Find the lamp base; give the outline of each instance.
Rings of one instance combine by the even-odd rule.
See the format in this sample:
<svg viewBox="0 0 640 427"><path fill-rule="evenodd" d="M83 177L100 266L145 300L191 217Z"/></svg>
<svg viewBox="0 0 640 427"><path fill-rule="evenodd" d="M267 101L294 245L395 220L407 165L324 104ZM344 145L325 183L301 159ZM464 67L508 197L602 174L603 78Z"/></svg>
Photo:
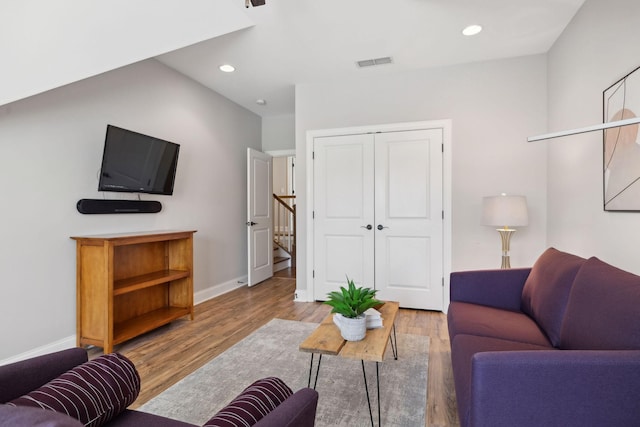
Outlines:
<svg viewBox="0 0 640 427"><path fill-rule="evenodd" d="M501 228L496 230L500 233L502 244L502 260L501 269L507 269L511 268L510 263L509 251L510 249L510 241L511 235L517 230L506 228Z"/></svg>
<svg viewBox="0 0 640 427"><path fill-rule="evenodd" d="M509 269L511 268L510 263L510 259L509 255L503 255L502 258L501 269Z"/></svg>

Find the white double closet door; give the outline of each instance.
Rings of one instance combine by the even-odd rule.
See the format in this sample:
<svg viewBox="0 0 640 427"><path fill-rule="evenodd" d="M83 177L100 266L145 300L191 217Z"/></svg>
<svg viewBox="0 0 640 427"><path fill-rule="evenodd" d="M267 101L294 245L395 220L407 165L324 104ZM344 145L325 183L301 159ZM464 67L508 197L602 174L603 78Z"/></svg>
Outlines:
<svg viewBox="0 0 640 427"><path fill-rule="evenodd" d="M430 129L368 134L319 137L314 138L313 184L314 264L313 268L314 300L325 300L327 293L346 285L346 275L360 285L377 289L379 299L400 301L401 307L436 310L443 310L443 218L442 129Z"/></svg>

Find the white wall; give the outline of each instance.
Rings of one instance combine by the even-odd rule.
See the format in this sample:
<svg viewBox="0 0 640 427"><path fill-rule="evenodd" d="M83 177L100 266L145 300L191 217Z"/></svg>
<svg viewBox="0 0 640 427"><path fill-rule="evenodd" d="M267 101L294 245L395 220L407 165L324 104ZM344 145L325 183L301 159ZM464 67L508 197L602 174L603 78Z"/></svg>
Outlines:
<svg viewBox="0 0 640 427"><path fill-rule="evenodd" d="M295 119L293 114L288 115L266 116L262 118L262 147L263 151L269 151L292 150L295 148Z"/></svg>
<svg viewBox="0 0 640 427"><path fill-rule="evenodd" d="M274 157L272 161L273 179L273 192L278 195L288 195L288 176L287 161L287 157Z"/></svg>
<svg viewBox="0 0 640 427"><path fill-rule="evenodd" d="M17 102L0 107L0 181L2 185L0 268L2 275L0 306L1 339L0 360L75 336L75 242L68 237L75 235L170 229L197 229L194 246L194 287L199 296L214 294L246 276L246 146L260 149L261 119L255 115L154 60L148 60ZM163 210L156 214L81 215L74 206L80 198L103 198L97 191L97 180L107 123L179 143L181 148L173 196L142 195L142 199L162 201ZM122 193L104 193L107 198L134 198Z"/></svg>
<svg viewBox="0 0 640 427"><path fill-rule="evenodd" d="M636 0L587 0L548 54L549 115L549 131L555 131L602 123L602 91L640 65L640 3ZM537 144L545 144L549 147L548 170L548 244L586 257L594 255L621 268L640 274L636 248L640 245L640 213L604 212L603 207L602 188L603 152L601 131L561 138Z"/></svg>
<svg viewBox="0 0 640 427"><path fill-rule="evenodd" d="M312 85L306 84L296 86L296 172L298 203L298 290L306 291L306 235L310 234L303 219L307 216L306 195L306 131L318 129L441 119L453 119L452 153L452 234L452 269L498 268L500 264L500 240L497 232L491 228L480 225L481 197L503 193L527 195L530 209L530 226L519 229L512 239L511 266L530 266L545 247L546 223L546 146L526 144L526 136L546 128L546 57L540 55L404 73L400 75Z"/></svg>

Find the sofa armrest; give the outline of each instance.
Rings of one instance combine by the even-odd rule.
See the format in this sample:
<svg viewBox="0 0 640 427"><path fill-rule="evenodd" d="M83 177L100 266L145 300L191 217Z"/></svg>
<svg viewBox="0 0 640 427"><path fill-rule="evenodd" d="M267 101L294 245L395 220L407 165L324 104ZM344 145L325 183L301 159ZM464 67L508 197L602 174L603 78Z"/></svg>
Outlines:
<svg viewBox="0 0 640 427"><path fill-rule="evenodd" d="M472 366L470 418L469 426L517 426L521 427L536 426L589 426L604 425L627 426L636 425L640 417L640 405L637 400L640 395L640 351L556 351L543 351L484 352L473 355Z"/></svg>
<svg viewBox="0 0 640 427"><path fill-rule="evenodd" d="M304 388L299 390L291 396L263 418L256 423L254 427L313 427L315 422L315 418L318 399L318 394L315 390L308 388Z"/></svg>
<svg viewBox="0 0 640 427"><path fill-rule="evenodd" d="M522 290L532 268L516 268L510 269L481 270L452 272L450 276L450 300L477 304L515 311L520 311Z"/></svg>
<svg viewBox="0 0 640 427"><path fill-rule="evenodd" d="M88 360L88 356L86 350L79 348L68 349L36 357L2 366L0 366L0 403L5 403L36 389L78 365L82 364Z"/></svg>
<svg viewBox="0 0 640 427"><path fill-rule="evenodd" d="M17 407L0 404L0 427L85 427L81 422L65 414L59 413L52 411L46 411L39 408L25 407Z"/></svg>

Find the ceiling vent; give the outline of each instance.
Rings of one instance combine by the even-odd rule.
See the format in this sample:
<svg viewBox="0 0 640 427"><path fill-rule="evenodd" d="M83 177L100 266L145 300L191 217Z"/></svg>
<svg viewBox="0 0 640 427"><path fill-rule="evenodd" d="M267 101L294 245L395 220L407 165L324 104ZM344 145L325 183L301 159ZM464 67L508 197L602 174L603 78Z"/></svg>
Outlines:
<svg viewBox="0 0 640 427"><path fill-rule="evenodd" d="M390 64L393 62L391 57L381 57L383 58L370 59L358 61L356 63L359 68L388 64Z"/></svg>

